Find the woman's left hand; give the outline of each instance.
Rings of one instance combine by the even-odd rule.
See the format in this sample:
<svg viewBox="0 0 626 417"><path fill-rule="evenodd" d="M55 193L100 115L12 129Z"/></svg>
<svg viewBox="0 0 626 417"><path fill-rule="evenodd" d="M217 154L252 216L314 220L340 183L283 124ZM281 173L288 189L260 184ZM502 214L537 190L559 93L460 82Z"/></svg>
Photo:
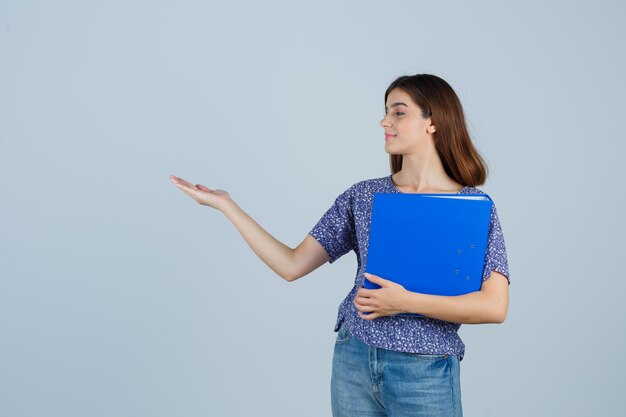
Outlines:
<svg viewBox="0 0 626 417"><path fill-rule="evenodd" d="M408 292L403 286L399 284L365 272L365 277L382 288L372 289L359 288L354 301L360 317L366 320L372 320L379 317L393 315L406 312L404 309L404 301ZM370 314L362 314L366 312Z"/></svg>

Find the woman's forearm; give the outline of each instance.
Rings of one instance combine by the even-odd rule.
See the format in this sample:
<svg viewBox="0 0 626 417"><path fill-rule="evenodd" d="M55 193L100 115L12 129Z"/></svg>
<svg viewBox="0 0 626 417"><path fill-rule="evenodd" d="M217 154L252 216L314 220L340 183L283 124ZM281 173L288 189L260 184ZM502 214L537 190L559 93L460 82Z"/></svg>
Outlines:
<svg viewBox="0 0 626 417"><path fill-rule="evenodd" d="M222 211L238 230L244 239L257 256L277 274L287 281L291 281L293 266L293 249L287 246L275 238L239 207L232 199L227 206Z"/></svg>
<svg viewBox="0 0 626 417"><path fill-rule="evenodd" d="M493 323L502 323L498 316L498 306L493 303L484 292L478 291L456 296L446 296L418 293L407 291L404 303L404 308L407 312L421 314L433 318L450 322L468 324Z"/></svg>

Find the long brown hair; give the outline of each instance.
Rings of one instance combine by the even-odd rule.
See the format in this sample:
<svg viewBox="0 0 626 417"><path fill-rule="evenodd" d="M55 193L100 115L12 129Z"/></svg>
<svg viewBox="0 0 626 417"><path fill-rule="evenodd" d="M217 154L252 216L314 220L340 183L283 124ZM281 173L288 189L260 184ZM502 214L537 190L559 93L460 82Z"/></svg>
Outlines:
<svg viewBox="0 0 626 417"><path fill-rule="evenodd" d="M433 137L436 149L447 175L456 181L466 186L476 186L484 184L488 174L488 168L485 161L474 147L467 129L463 109L459 99L452 87L442 78L429 74L417 74L410 76L401 76L394 80L386 90L384 99L386 104L389 93L397 88L408 94L416 105L422 110L422 116L426 118L431 117L432 122L436 127ZM390 167L392 175L401 170L403 155L390 155Z"/></svg>

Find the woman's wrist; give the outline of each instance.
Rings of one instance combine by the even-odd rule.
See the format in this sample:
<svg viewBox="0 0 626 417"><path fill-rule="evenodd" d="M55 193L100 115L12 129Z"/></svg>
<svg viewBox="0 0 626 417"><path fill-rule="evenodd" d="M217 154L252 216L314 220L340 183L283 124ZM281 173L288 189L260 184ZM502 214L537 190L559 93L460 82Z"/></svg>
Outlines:
<svg viewBox="0 0 626 417"><path fill-rule="evenodd" d="M403 297L402 308L404 311L408 313L423 314L421 307L423 300L423 294L410 291L406 290Z"/></svg>
<svg viewBox="0 0 626 417"><path fill-rule="evenodd" d="M230 199L229 199L219 208L222 213L228 217L230 217L231 214L238 209L240 209L239 207L234 200Z"/></svg>

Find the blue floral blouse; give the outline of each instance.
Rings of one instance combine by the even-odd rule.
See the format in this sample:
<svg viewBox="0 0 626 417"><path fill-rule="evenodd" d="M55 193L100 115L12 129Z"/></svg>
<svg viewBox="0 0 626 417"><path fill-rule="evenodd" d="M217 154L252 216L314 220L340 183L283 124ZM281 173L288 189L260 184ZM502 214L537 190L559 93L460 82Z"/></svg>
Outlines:
<svg viewBox="0 0 626 417"><path fill-rule="evenodd" d="M352 250L356 253L358 264L353 286L339 307L334 331L337 332L343 323L354 337L371 346L391 350L427 354L448 354L459 355L462 360L465 353L465 346L458 334L461 324L444 321L424 316L385 316L370 320L365 320L358 316L354 300L356 293L363 283L367 254L372 202L374 193L401 193L389 176L365 180L354 184L335 199L334 203L309 232L323 247L329 255L330 264ZM504 239L495 204L493 202L482 281L488 279L492 271L496 271L509 278L507 254ZM487 194L477 188L466 186L457 194Z"/></svg>

